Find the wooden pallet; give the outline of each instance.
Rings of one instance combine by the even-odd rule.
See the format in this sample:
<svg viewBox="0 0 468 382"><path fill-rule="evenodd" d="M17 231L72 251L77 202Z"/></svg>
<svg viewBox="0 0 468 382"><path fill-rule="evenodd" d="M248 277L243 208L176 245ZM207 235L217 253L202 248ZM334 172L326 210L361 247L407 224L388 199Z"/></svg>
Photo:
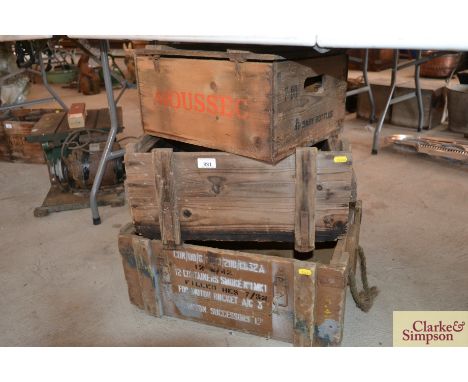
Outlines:
<svg viewBox="0 0 468 382"><path fill-rule="evenodd" d="M42 204L34 209L34 217L43 217L47 216L51 213L88 208L90 207L90 194L89 190L73 191L65 192L57 186L52 185L49 190ZM124 189L121 184L120 186L101 188L98 192L96 198L98 206L104 206L119 207L125 205L125 196Z"/></svg>

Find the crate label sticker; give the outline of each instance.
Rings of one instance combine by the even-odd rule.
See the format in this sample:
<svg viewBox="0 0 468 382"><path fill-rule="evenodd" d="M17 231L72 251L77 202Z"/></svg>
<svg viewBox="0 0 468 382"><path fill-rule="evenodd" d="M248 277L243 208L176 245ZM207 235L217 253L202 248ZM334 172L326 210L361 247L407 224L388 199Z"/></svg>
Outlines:
<svg viewBox="0 0 468 382"><path fill-rule="evenodd" d="M311 276L312 274L312 270L304 268L300 268L298 271L299 274L302 275Z"/></svg>
<svg viewBox="0 0 468 382"><path fill-rule="evenodd" d="M89 151L91 152L95 152L100 151L100 144L98 143L90 143L89 147Z"/></svg>
<svg viewBox="0 0 468 382"><path fill-rule="evenodd" d="M337 163L346 163L348 160L347 156L334 156L334 162Z"/></svg>
<svg viewBox="0 0 468 382"><path fill-rule="evenodd" d="M8 123L6 123L5 126L5 128L11 129L12 128L12 124Z"/></svg>
<svg viewBox="0 0 468 382"><path fill-rule="evenodd" d="M255 334L268 335L272 329L272 320L271 316L273 297L271 262L267 261L259 261L246 255L239 254L233 255L213 251L185 250L172 250L169 255L171 287L170 300L175 304L179 316L189 317L203 322L219 324L227 328L237 329L241 328Z"/></svg>
<svg viewBox="0 0 468 382"><path fill-rule="evenodd" d="M215 169L216 167L216 159L214 158L197 158L197 165L199 169Z"/></svg>

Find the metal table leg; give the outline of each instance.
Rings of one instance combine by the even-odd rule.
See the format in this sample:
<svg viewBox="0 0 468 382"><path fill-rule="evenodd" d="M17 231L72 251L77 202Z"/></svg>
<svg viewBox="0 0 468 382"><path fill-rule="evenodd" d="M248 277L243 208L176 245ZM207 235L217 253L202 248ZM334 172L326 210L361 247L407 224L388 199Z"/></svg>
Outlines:
<svg viewBox="0 0 468 382"><path fill-rule="evenodd" d="M40 65L42 76L43 83L46 88L49 92L55 99L57 103L59 103L63 110L68 112L68 108L55 91L49 84L47 78L41 51L38 55L39 56L38 58Z"/></svg>
<svg viewBox="0 0 468 382"><path fill-rule="evenodd" d="M369 100L370 106L370 112L369 119L370 123L375 122L375 103L373 93L368 78L368 49L365 50L364 60L359 59L355 58L349 58L356 62L363 63L363 67L362 67L364 82L364 86L346 92L346 97L359 94L366 92L368 93Z"/></svg>
<svg viewBox="0 0 468 382"><path fill-rule="evenodd" d="M372 150L372 154L377 154L378 150L380 133L387 113L390 105L409 100L416 96L418 108L418 127L417 131L421 133L424 123L424 110L422 96L422 92L420 84L420 65L437 57L443 56L447 52L437 52L422 58L422 51L417 51L417 57L415 60L398 65L398 50L394 51L392 74L391 87L384 111L380 118L374 133ZM415 91L410 93L393 98L393 94L396 87L396 81L397 71L414 65L415 67L415 73L414 77L415 83Z"/></svg>
<svg viewBox="0 0 468 382"><path fill-rule="evenodd" d="M396 81L398 66L398 60L399 50L394 50L393 55L393 63L391 75L391 84L389 94L383 111L380 117L374 133L372 150L372 154L376 155L378 153L378 149L379 141L381 130L383 126L385 118L391 103L396 86Z"/></svg>
<svg viewBox="0 0 468 382"><path fill-rule="evenodd" d="M118 121L116 105L114 98L111 76L108 57L108 42L105 40L101 40L101 58L103 75L110 115L111 126L105 146L97 171L90 194L90 206L92 213L93 225L99 225L101 221L98 209L96 196L101 184L107 161L124 155L124 150L119 150L116 152L112 152L112 147L115 140L118 128Z"/></svg>
<svg viewBox="0 0 468 382"><path fill-rule="evenodd" d="M370 117L369 119L370 123L374 123L376 118L375 117L375 102L372 89L368 79L368 67L369 49L365 49L364 65L363 70L363 76L365 85L368 89L368 94L370 106Z"/></svg>
<svg viewBox="0 0 468 382"><path fill-rule="evenodd" d="M14 102L10 104L5 104L0 106L0 112L17 108L26 107L32 106L37 104L49 102L55 100L61 107L64 111L68 111L68 107L66 105L55 91L48 82L44 64L41 50L38 53L38 59L40 66L40 72L43 82L43 84L52 96L47 98L40 98L35 100L22 102ZM9 78L13 77L19 73L14 74L8 75L2 77L2 82ZM26 69L23 71L27 71L39 74L40 73L31 69Z"/></svg>
<svg viewBox="0 0 468 382"><path fill-rule="evenodd" d="M418 117L418 127L417 132L421 132L423 127L424 121L424 110L423 106L422 93L420 85L420 63L422 51L418 49L417 56L417 57L415 65L415 89L418 107L419 114Z"/></svg>

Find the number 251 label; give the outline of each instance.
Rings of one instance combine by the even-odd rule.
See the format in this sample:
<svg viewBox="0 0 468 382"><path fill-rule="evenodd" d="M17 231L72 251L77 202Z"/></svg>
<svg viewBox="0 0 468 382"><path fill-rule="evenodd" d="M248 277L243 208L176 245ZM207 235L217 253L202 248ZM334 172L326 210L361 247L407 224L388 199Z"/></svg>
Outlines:
<svg viewBox="0 0 468 382"><path fill-rule="evenodd" d="M214 158L197 158L197 162L198 168L209 169L215 169L216 167L216 159Z"/></svg>

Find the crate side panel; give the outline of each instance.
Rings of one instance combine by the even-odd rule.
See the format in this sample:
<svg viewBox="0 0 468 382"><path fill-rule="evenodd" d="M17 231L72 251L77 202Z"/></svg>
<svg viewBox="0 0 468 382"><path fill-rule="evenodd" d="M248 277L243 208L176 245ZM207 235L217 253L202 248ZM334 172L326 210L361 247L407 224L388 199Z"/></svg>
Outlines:
<svg viewBox="0 0 468 382"><path fill-rule="evenodd" d="M325 140L342 127L345 113L345 101L347 70L347 60L345 55L334 56L294 61L287 61L275 63L274 70L274 83L275 93L274 102L275 118L273 127L274 143L274 157L278 159L290 154L297 146L305 146Z"/></svg>
<svg viewBox="0 0 468 382"><path fill-rule="evenodd" d="M271 88L271 63L248 62L238 63L222 60L179 58L162 57L155 60L150 56L139 56L137 60L138 80L143 126L146 133L247 156L267 161L271 160L270 112L272 107Z"/></svg>

